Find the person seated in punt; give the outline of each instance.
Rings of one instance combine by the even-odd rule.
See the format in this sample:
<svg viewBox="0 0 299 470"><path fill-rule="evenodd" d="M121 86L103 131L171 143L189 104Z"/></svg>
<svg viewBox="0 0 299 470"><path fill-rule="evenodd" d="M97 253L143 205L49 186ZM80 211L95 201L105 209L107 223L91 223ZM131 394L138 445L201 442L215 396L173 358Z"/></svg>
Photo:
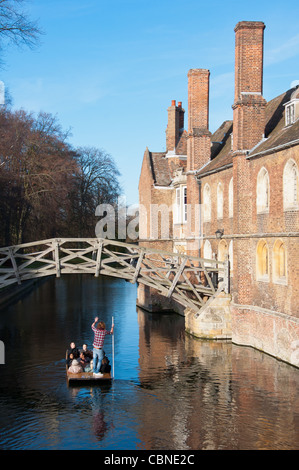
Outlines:
<svg viewBox="0 0 299 470"><path fill-rule="evenodd" d="M72 363L68 370L68 372L76 374L78 373L82 373L83 372L83 368L82 367L77 359L73 359Z"/></svg>
<svg viewBox="0 0 299 470"><path fill-rule="evenodd" d="M100 369L100 373L110 373L111 369L111 365L108 363L110 362L106 355L104 355L104 359L103 357Z"/></svg>
<svg viewBox="0 0 299 470"><path fill-rule="evenodd" d="M90 364L91 360L88 356L86 356L84 352L81 352L80 355L79 363L85 372L90 372L91 370Z"/></svg>
<svg viewBox="0 0 299 470"><path fill-rule="evenodd" d="M82 349L86 357L90 358L91 360L93 357L93 353L90 349L89 351L86 344L83 344Z"/></svg>
<svg viewBox="0 0 299 470"><path fill-rule="evenodd" d="M71 354L72 353L76 359L79 358L80 354L80 353L74 342L72 342L70 343L70 347L69 354Z"/></svg>
<svg viewBox="0 0 299 470"><path fill-rule="evenodd" d="M72 353L70 353L67 358L66 361L67 366L68 368L72 365L72 361L76 358L74 358L74 354Z"/></svg>

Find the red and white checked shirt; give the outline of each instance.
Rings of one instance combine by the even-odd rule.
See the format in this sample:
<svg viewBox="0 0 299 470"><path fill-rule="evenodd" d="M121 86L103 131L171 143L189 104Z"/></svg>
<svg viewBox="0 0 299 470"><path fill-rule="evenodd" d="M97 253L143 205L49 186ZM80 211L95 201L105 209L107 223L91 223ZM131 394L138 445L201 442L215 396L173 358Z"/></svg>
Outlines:
<svg viewBox="0 0 299 470"><path fill-rule="evenodd" d="M100 330L93 326L92 325L92 329L94 332L94 338L93 347L101 349L103 346L104 341L105 337L108 333L109 336L111 334L110 331L104 330Z"/></svg>

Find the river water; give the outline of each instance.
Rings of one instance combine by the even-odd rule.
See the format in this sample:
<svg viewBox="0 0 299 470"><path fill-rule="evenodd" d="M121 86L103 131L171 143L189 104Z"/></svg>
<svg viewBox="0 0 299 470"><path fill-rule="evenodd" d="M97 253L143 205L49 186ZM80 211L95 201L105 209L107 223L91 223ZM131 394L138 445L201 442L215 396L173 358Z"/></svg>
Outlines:
<svg viewBox="0 0 299 470"><path fill-rule="evenodd" d="M16 303L0 312L0 339L5 343L5 364L0 366L0 450L67 450L71 449L140 450L210 450L299 449L299 370L251 348L236 346L228 342L201 341L184 333L184 318L175 314L151 314L136 308L136 286L118 279L66 275L58 279L49 279ZM114 380L110 385L68 387L65 375L65 350L73 340L79 348L85 342L91 348L93 337L91 326L95 316L99 316L110 329L112 315L115 322L114 349ZM105 351L112 363L112 339L109 335L105 341Z"/></svg>

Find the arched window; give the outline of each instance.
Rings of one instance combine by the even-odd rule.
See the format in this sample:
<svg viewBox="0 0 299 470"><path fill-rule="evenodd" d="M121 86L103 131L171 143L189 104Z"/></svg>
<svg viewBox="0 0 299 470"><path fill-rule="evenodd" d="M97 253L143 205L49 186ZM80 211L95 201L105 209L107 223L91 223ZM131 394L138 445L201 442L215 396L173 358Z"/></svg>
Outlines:
<svg viewBox="0 0 299 470"><path fill-rule="evenodd" d="M274 280L285 280L286 278L286 251L284 243L280 240L277 240L274 245L273 254L273 274Z"/></svg>
<svg viewBox="0 0 299 470"><path fill-rule="evenodd" d="M265 212L269 212L270 188L268 171L263 167L259 172L257 178L257 200L256 198L257 211L258 213Z"/></svg>
<svg viewBox="0 0 299 470"><path fill-rule="evenodd" d="M298 208L298 169L297 165L294 160L290 159L286 164L284 169L283 176L283 196L284 208L285 210L290 209Z"/></svg>
<svg viewBox="0 0 299 470"><path fill-rule="evenodd" d="M233 179L232 177L229 183L229 192L228 196L229 206L229 216L230 218L233 217Z"/></svg>
<svg viewBox="0 0 299 470"><path fill-rule="evenodd" d="M211 219L211 192L209 184L205 184L203 192L203 206L204 204L203 211L203 217L204 221L210 221Z"/></svg>
<svg viewBox="0 0 299 470"><path fill-rule="evenodd" d="M257 279L262 279L267 280L269 277L269 254L268 247L267 243L263 240L262 240L258 242L256 255L257 277Z"/></svg>
<svg viewBox="0 0 299 470"><path fill-rule="evenodd" d="M222 219L223 217L223 187L222 183L218 183L217 190L217 217L218 219Z"/></svg>

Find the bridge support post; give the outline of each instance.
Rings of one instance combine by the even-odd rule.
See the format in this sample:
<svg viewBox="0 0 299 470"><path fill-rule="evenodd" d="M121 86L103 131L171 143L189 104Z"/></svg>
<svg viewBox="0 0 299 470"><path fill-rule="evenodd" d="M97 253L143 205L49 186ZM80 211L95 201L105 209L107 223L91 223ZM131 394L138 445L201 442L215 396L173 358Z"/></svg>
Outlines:
<svg viewBox="0 0 299 470"><path fill-rule="evenodd" d="M215 296L211 297L201 309L197 312L189 308L185 309L185 328L186 332L196 337L203 339L232 339L232 333L231 310L230 306L231 300L231 296L224 292L218 292Z"/></svg>

